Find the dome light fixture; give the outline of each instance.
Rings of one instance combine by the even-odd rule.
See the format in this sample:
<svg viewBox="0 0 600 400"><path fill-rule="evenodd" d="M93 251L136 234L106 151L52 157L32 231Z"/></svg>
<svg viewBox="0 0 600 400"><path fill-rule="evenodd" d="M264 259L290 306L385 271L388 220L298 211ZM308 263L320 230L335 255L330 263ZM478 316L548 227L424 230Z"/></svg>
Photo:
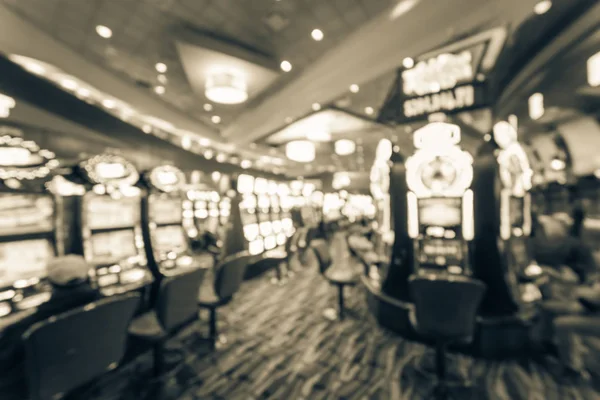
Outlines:
<svg viewBox="0 0 600 400"><path fill-rule="evenodd" d="M281 69L285 72L290 72L292 69L292 65L289 61L285 60L283 61L282 61L280 65Z"/></svg>
<svg viewBox="0 0 600 400"><path fill-rule="evenodd" d="M207 98L213 102L221 104L240 104L245 102L248 98L247 85L245 80L241 75L228 71L220 71L209 74L206 81L205 94Z"/></svg>
<svg viewBox="0 0 600 400"><path fill-rule="evenodd" d="M108 39L112 37L112 33L113 34L111 29L103 25L99 25L97 26L96 27L96 31L99 36L105 39Z"/></svg>
<svg viewBox="0 0 600 400"><path fill-rule="evenodd" d="M324 33L319 29L314 29L311 33L312 38L316 41L319 41L323 40L324 36Z"/></svg>
<svg viewBox="0 0 600 400"><path fill-rule="evenodd" d="M286 154L287 158L293 161L299 162L306 163L314 161L316 154L316 149L314 143L310 141L306 140L297 140L286 143Z"/></svg>
<svg viewBox="0 0 600 400"><path fill-rule="evenodd" d="M336 141L334 145L336 154L342 156L346 156L350 155L354 153L356 149L356 145L354 141L347 139L341 139L337 141Z"/></svg>

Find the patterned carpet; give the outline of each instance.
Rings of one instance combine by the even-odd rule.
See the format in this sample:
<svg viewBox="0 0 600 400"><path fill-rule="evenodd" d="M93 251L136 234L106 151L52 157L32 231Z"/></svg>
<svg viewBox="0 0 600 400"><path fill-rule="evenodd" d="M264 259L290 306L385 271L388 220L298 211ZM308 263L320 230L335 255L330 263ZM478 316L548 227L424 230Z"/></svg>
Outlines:
<svg viewBox="0 0 600 400"><path fill-rule="evenodd" d="M327 320L323 315L323 310L336 305L336 293L317 272L315 260L309 257L308 266L299 269L285 285L272 285L265 276L246 282L235 300L220 312L220 331L229 340L211 353L193 335L206 332L206 319L182 334L187 350L187 363L179 376L185 383L178 400L214 399L239 400L267 399L288 400L352 399L377 400L423 399L434 381L431 377L417 372L431 367L431 358L425 346L407 341L378 327L368 315L361 287L348 289L346 297L350 315L342 322ZM551 368L532 363L492 363L482 360L472 360L465 356L451 355L453 373L470 376L477 389L474 399L509 400L600 399L600 393L589 388L560 386L552 378ZM125 379L116 376L101 384L103 388L111 387L111 394L103 393L101 399L139 399L139 393L120 390L126 387ZM339 240L332 248L338 262L344 265L351 263ZM97 398L88 394L85 399Z"/></svg>

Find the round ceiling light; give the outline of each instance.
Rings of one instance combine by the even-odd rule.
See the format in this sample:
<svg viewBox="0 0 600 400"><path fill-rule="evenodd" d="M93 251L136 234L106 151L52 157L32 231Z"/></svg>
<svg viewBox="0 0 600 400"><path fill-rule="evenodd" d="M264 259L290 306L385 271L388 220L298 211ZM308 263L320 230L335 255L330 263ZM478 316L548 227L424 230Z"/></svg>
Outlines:
<svg viewBox="0 0 600 400"><path fill-rule="evenodd" d="M166 64L160 62L156 64L155 67L157 71L158 72L162 74L166 73L168 68L167 68Z"/></svg>
<svg viewBox="0 0 600 400"><path fill-rule="evenodd" d="M216 103L225 104L239 104L244 102L248 99L247 86L244 78L236 74L229 72L221 72L210 74L207 78L206 83L205 94L208 99Z"/></svg>
<svg viewBox="0 0 600 400"><path fill-rule="evenodd" d="M316 41L321 41L324 37L324 36L323 32L319 29L314 29L311 33L312 38Z"/></svg>
<svg viewBox="0 0 600 400"><path fill-rule="evenodd" d="M552 1L548 0L542 0L535 4L534 8L534 12L539 15L545 14L545 13L549 11L552 6Z"/></svg>
<svg viewBox="0 0 600 400"><path fill-rule="evenodd" d="M159 94L160 95L164 94L165 92L165 87L163 86L156 86L154 89L155 93Z"/></svg>
<svg viewBox="0 0 600 400"><path fill-rule="evenodd" d="M211 104L207 103L203 105L203 107L205 111L209 112L213 110L213 106Z"/></svg>
<svg viewBox="0 0 600 400"><path fill-rule="evenodd" d="M365 113L368 115L372 115L374 113L374 109L371 107L366 107L365 109Z"/></svg>
<svg viewBox="0 0 600 400"><path fill-rule="evenodd" d="M312 109L315 111L319 111L321 109L321 105L319 103L315 103L312 105Z"/></svg>
<svg viewBox="0 0 600 400"><path fill-rule="evenodd" d="M403 61L403 67L409 69L413 67L414 65L414 61L412 58L408 57L405 57Z"/></svg>
<svg viewBox="0 0 600 400"><path fill-rule="evenodd" d="M166 76L164 74L160 74L157 76L157 80L162 84L167 84L168 80Z"/></svg>
<svg viewBox="0 0 600 400"><path fill-rule="evenodd" d="M221 122L221 118L217 115L215 115L211 117L211 121L216 124L219 124Z"/></svg>
<svg viewBox="0 0 600 400"><path fill-rule="evenodd" d="M111 29L107 27L102 25L98 25L96 28L96 30L97 34L103 38L108 39L112 37L112 31Z"/></svg>
<svg viewBox="0 0 600 400"><path fill-rule="evenodd" d="M360 85L354 84L353 83L350 87L350 91L353 93L358 93L360 89L359 86Z"/></svg>
<svg viewBox="0 0 600 400"><path fill-rule="evenodd" d="M295 140L297 141L292 141L286 144L286 154L287 158L293 161L306 163L314 161L316 153L316 149L314 143L310 141L306 140Z"/></svg>
<svg viewBox="0 0 600 400"><path fill-rule="evenodd" d="M285 60L283 61L282 61L280 65L281 69L285 72L288 72L292 70L292 65L289 61Z"/></svg>
<svg viewBox="0 0 600 400"><path fill-rule="evenodd" d="M60 84L62 87L68 90L76 90L78 86L77 82L75 80L68 78L63 78L62 80L61 78Z"/></svg>
<svg viewBox="0 0 600 400"><path fill-rule="evenodd" d="M341 156L345 156L350 155L354 153L356 149L356 143L351 140L346 139L342 139L337 141L336 141L334 146L335 148L335 153Z"/></svg>
<svg viewBox="0 0 600 400"><path fill-rule="evenodd" d="M252 162L248 160L242 160L240 164L240 165L243 169L247 169L251 167L252 166Z"/></svg>

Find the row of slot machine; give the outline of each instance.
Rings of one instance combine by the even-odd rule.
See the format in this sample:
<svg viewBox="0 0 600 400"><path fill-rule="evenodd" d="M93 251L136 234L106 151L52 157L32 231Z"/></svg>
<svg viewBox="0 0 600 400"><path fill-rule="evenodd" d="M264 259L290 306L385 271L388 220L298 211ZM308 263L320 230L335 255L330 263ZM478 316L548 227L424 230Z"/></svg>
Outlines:
<svg viewBox="0 0 600 400"><path fill-rule="evenodd" d="M133 164L120 155L104 154L89 158L69 167L60 165L53 152L39 148L37 144L22 138L20 131L0 137L0 246L0 325L5 320L14 320L50 300L52 288L47 279L47 265L55 257L70 254L82 255L90 266L89 277L105 296L139 290L147 307L152 300L152 295L163 278L196 268L211 268L214 261L212 254L192 252L184 221L186 196L185 175L175 166L162 166L140 173Z"/></svg>

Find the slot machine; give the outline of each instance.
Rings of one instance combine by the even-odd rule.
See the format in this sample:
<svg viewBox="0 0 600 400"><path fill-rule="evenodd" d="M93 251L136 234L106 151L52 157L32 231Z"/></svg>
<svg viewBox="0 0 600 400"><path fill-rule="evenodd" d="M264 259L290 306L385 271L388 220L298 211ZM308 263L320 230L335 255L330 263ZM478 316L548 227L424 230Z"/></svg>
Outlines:
<svg viewBox="0 0 600 400"><path fill-rule="evenodd" d="M239 207L243 234L248 246L248 251L253 255L257 255L264 252L264 242L260 234L259 223L257 213L258 204L257 203L257 198L254 193L254 177L248 175L242 174L237 177L237 190L240 195Z"/></svg>
<svg viewBox="0 0 600 400"><path fill-rule="evenodd" d="M474 236L473 209L473 193L470 188L473 177L473 160L470 154L460 148L460 128L455 125L436 121L414 132L414 145L417 150L406 162L406 179L409 190L407 194L408 224L409 237L413 239L415 269L415 273L443 273L472 275L472 270L469 258L470 253L469 248Z"/></svg>
<svg viewBox="0 0 600 400"><path fill-rule="evenodd" d="M0 323L9 319L16 322L30 310L51 299L51 286L46 280L46 266L49 260L64 253L61 236L63 232L60 203L61 199L47 190L50 174L59 164L51 151L40 149L36 143L17 137L22 132L10 130L11 135L0 136Z"/></svg>
<svg viewBox="0 0 600 400"><path fill-rule="evenodd" d="M255 178L254 192L257 198L257 207L258 205L257 213L259 224L259 231L264 243L265 250L273 250L277 245L277 240L273 228L271 220L271 204L270 197L268 193L268 181L263 178Z"/></svg>
<svg viewBox="0 0 600 400"><path fill-rule="evenodd" d="M148 264L143 236L141 212L141 189L136 186L140 177L134 165L119 155L106 153L87 159L75 166L66 178L82 184L88 189L75 206L77 215L77 224L79 228L79 242L73 244L72 253L82 254L88 263L93 266L95 278L103 294L108 296L131 291L141 291L143 296L149 296L150 286L154 280Z"/></svg>
<svg viewBox="0 0 600 400"><path fill-rule="evenodd" d="M529 244L529 237L531 233L531 193L533 172L530 167L529 160L522 146L518 143L516 130L508 122L500 122L494 126L492 143L482 146L476 160L476 170L473 188L475 195L475 211L476 230L481 233L476 236L475 264L479 267L476 272L488 286L488 291L482 304L482 310L493 315L503 315L517 313L525 309L534 309L533 305L541 298L541 292L533 282L542 272L541 268L534 262Z"/></svg>
<svg viewBox="0 0 600 400"><path fill-rule="evenodd" d="M282 227L283 231L287 237L291 237L295 233L295 229L292 217L291 211L293 207L293 201L290 195L290 187L284 183L279 183L278 186L279 202L281 209L281 217Z"/></svg>
<svg viewBox="0 0 600 400"><path fill-rule="evenodd" d="M142 182L145 187L146 193L142 200L142 228L145 244L146 255L150 269L156 278L176 275L197 268L210 268L212 264L212 255L207 254L192 256L190 246L183 223L183 211L185 180L184 172L173 166L166 165L157 167L143 174Z"/></svg>
<svg viewBox="0 0 600 400"><path fill-rule="evenodd" d="M269 181L269 189L268 191L270 199L271 208L270 212L271 212L270 218L271 220L273 232L276 238L276 242L278 246L285 244L286 240L286 234L284 230L283 223L283 213L281 208L280 199L278 194L279 190L279 185L273 181Z"/></svg>

